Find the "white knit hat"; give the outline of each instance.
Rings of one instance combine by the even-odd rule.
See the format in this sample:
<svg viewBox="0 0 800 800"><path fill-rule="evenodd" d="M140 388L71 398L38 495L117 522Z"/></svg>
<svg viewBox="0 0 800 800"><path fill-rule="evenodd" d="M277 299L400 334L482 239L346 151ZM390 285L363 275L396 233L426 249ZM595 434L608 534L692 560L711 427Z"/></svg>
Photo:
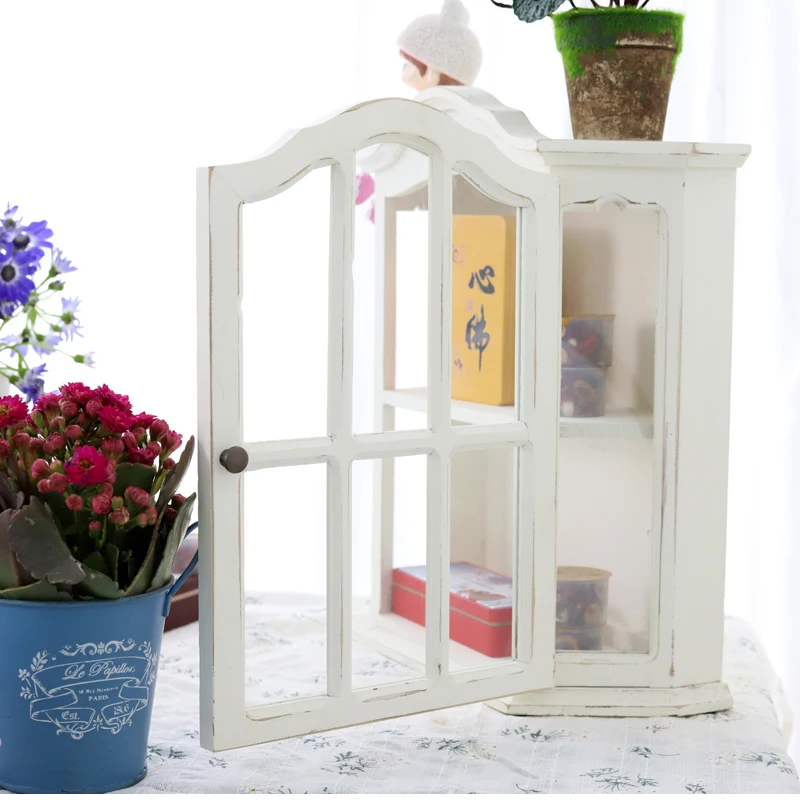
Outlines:
<svg viewBox="0 0 800 800"><path fill-rule="evenodd" d="M466 85L472 85L480 69L482 54L478 39L472 30L468 27L469 15L461 0L444 0L441 13L422 16L414 20L403 30L398 39L398 44L401 50L426 65Z"/></svg>

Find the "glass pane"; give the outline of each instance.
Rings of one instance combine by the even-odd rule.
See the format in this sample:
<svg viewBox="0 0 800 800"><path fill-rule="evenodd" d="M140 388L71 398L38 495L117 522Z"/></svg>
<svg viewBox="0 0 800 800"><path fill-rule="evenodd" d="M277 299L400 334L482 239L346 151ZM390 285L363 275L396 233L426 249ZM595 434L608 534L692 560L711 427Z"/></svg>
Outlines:
<svg viewBox="0 0 800 800"><path fill-rule="evenodd" d="M653 411L659 256L659 218L655 211L623 211L611 203L596 212L567 212L564 219L561 411L558 490L558 573L557 648L643 653L649 651L650 617L658 586L651 581L655 534L659 529L659 504L654 502L660 456L653 444Z"/></svg>
<svg viewBox="0 0 800 800"><path fill-rule="evenodd" d="M245 658L246 702L248 708L293 698L326 694L326 586L327 464L265 469L244 473L244 524Z"/></svg>
<svg viewBox="0 0 800 800"><path fill-rule="evenodd" d="M380 176L378 180L387 180L392 187L392 197L384 198L385 190L366 170L357 173L354 276L354 344L353 427L355 434L405 429L393 410L398 406L426 412L428 349L427 336L428 260L428 158L413 149L393 144L399 157L390 171L391 177ZM375 232L384 232L379 242ZM378 291L382 277L383 292Z"/></svg>
<svg viewBox="0 0 800 800"><path fill-rule="evenodd" d="M328 289L330 189L330 168L315 170L281 194L257 203L244 205L242 212L243 243L242 266L243 427L245 441L257 441L327 435Z"/></svg>
<svg viewBox="0 0 800 800"><path fill-rule="evenodd" d="M516 529L516 448L509 447L482 451L454 453L451 462L450 558L450 670L454 672L475 667L493 665L512 658L512 620L514 595L514 560Z"/></svg>
<svg viewBox="0 0 800 800"><path fill-rule="evenodd" d="M453 189L452 338L452 416L458 421L487 423L507 421L514 418L515 386L515 346L517 242L517 208L497 202L483 194L461 175L454 175ZM484 405L485 409L477 409L463 403Z"/></svg>
<svg viewBox="0 0 800 800"><path fill-rule="evenodd" d="M425 676L425 620L424 573L426 560L427 458L421 455L377 460L355 461L352 468L353 492L353 607L354 613L353 686L356 690ZM382 502L378 502L375 483L383 480Z"/></svg>

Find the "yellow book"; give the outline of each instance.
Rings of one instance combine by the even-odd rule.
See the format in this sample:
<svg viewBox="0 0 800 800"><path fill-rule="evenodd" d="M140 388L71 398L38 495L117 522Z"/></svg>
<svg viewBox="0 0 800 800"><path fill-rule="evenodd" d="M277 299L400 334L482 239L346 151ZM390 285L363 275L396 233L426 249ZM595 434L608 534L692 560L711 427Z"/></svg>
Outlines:
<svg viewBox="0 0 800 800"><path fill-rule="evenodd" d="M514 403L515 379L516 218L511 216L455 215L453 219L452 312L452 398L493 405L510 405Z"/></svg>

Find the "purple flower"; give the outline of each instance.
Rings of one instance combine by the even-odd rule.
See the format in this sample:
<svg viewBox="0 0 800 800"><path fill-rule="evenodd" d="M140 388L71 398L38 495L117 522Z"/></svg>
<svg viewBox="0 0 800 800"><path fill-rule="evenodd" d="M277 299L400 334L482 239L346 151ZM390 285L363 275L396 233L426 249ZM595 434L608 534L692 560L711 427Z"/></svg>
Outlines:
<svg viewBox="0 0 800 800"><path fill-rule="evenodd" d="M9 204L0 222L0 236L8 238L8 239L13 238L13 231L20 225L20 219L16 218L15 215L18 210L18 206L11 207Z"/></svg>
<svg viewBox="0 0 800 800"><path fill-rule="evenodd" d="M17 352L24 357L26 356L28 349L28 342L24 340L22 336L18 334L13 334L3 338L1 341L13 348Z"/></svg>
<svg viewBox="0 0 800 800"><path fill-rule="evenodd" d="M29 402L33 402L38 399L42 393L44 386L44 380L40 377L42 373L46 371L46 366L42 364L27 371L21 380L17 383L17 387L27 398Z"/></svg>
<svg viewBox="0 0 800 800"><path fill-rule="evenodd" d="M80 332L80 325L75 316L77 310L80 302L77 298L62 298L62 313L60 316L64 338L71 341L75 335L82 336Z"/></svg>
<svg viewBox="0 0 800 800"><path fill-rule="evenodd" d="M52 244L49 240L53 233L47 226L47 221L39 221L17 228L12 241L15 249L14 262L20 266L28 266L39 262L44 255L44 248L52 248Z"/></svg>
<svg viewBox="0 0 800 800"><path fill-rule="evenodd" d="M12 303L25 304L35 288L34 284L28 275L35 271L35 267L18 265L13 260L0 265L0 303Z"/></svg>
<svg viewBox="0 0 800 800"><path fill-rule="evenodd" d="M93 367L95 363L94 358L94 353L90 352L82 355L74 355L73 360L77 363L84 364L89 367Z"/></svg>
<svg viewBox="0 0 800 800"><path fill-rule="evenodd" d="M77 268L73 266L70 260L63 257L62 251L58 248L54 252L53 266L58 274L63 274L77 270Z"/></svg>
<svg viewBox="0 0 800 800"><path fill-rule="evenodd" d="M61 341L61 336L59 333L51 331L52 332L41 339L31 343L34 351L40 356L48 355Z"/></svg>

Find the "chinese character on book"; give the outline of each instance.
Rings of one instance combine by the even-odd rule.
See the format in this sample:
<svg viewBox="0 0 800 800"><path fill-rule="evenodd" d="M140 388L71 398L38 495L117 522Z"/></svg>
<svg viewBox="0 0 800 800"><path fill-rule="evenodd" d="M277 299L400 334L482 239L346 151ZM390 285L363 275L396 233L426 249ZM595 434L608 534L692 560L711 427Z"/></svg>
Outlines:
<svg viewBox="0 0 800 800"><path fill-rule="evenodd" d="M474 313L467 323L466 330L466 341L469 350L474 346L479 354L479 371L481 371L482 365L482 356L490 341L490 334L485 330L486 324L483 305L481 305L480 317Z"/></svg>
<svg viewBox="0 0 800 800"><path fill-rule="evenodd" d="M494 294L495 290L495 286L490 279L495 277L495 272L492 266L488 265L481 270L472 273L469 283L470 290L475 287L476 283L479 290L486 294Z"/></svg>

